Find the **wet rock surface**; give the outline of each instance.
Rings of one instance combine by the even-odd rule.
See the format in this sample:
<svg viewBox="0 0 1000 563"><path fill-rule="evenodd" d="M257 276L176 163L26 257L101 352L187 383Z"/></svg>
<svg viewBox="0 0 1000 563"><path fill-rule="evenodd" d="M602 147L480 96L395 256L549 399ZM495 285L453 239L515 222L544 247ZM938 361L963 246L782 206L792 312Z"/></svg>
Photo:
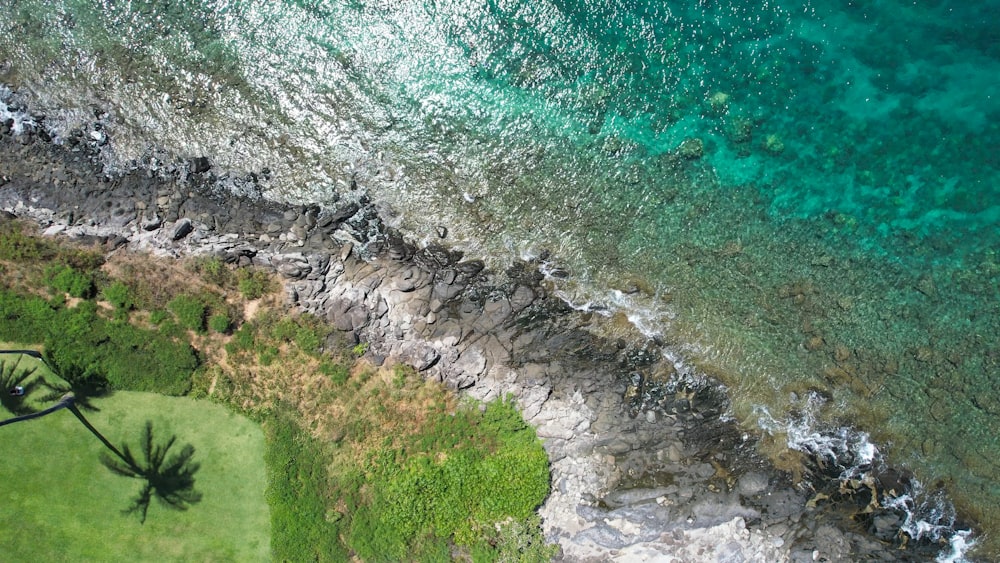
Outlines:
<svg viewBox="0 0 1000 563"><path fill-rule="evenodd" d="M233 194L231 178L216 176L210 162L200 158L114 176L105 175L95 155L109 139L81 133L54 144L29 131L16 137L9 126L0 131L0 210L39 223L48 234L90 238L117 252L147 252L166 256L213 255L235 265L270 267L283 278L289 302L368 343L373 358L407 362L423 374L481 400L512 395L543 440L552 464L552 494L541 509L547 536L560 544L565 561L650 560L677 561L885 561L930 559L938 546L900 548L898 525L886 518L848 519L869 499L834 494L835 479L799 485L757 456L755 441L726 419L725 390L656 352L658 347L636 335L633 341L608 342L588 331L584 315L553 296L536 263L516 263L504 272L489 271L481 261L434 243L421 248L384 223L361 189L347 192L328 206L291 206ZM236 192L256 193L250 178Z"/></svg>

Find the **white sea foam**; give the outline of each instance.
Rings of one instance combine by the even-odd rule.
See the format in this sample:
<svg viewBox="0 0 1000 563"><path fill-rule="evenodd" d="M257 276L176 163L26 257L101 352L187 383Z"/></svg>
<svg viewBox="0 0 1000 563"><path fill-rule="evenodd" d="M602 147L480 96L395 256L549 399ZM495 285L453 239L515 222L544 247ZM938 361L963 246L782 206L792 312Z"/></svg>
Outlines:
<svg viewBox="0 0 1000 563"><path fill-rule="evenodd" d="M12 132L17 135L24 134L26 126L32 128L37 127L37 124L30 114L23 110L16 109L12 109L9 104L13 95L10 89L5 85L0 84L0 121L13 120Z"/></svg>
<svg viewBox="0 0 1000 563"><path fill-rule="evenodd" d="M972 548L976 545L976 541L970 538L971 534L971 530L959 530L954 533L949 540L949 545L947 549L939 554L936 559L936 563L967 563L966 556Z"/></svg>
<svg viewBox="0 0 1000 563"><path fill-rule="evenodd" d="M756 408L759 427L770 435L785 434L787 438L786 444L791 449L806 453L840 469L839 480L856 479L864 481L885 465L885 461L877 446L871 442L868 434L848 427L824 429L817 419L817 413L826 400L818 393L808 393L798 414L786 419L777 419L764 407ZM962 563L967 561L966 555L976 543L970 530L957 530L955 509L942 491L927 493L918 479L912 478L908 480L909 489L895 494L883 494L879 499L883 508L901 513L905 519L899 528L915 541L946 542L948 547L938 555L936 561L944 563Z"/></svg>

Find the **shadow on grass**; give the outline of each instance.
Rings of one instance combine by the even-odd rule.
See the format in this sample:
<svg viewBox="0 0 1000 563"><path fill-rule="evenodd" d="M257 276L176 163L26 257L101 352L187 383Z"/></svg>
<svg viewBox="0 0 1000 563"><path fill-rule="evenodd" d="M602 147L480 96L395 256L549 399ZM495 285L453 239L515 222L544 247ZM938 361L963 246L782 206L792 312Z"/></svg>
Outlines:
<svg viewBox="0 0 1000 563"><path fill-rule="evenodd" d="M94 427L81 411L79 406L93 410L98 410L85 402L86 396L78 398L74 391L79 388L85 393L93 389L89 379L84 377L67 379L68 387L55 386L32 377L38 367L20 368L20 357L11 364L0 360L0 405L16 416L0 421L1 426L42 417L62 409L68 409L114 456L101 451L100 462L117 475L143 480L143 486L123 514L138 514L141 523L145 522L151 501L155 497L164 507L182 511L199 502L203 495L194 489L195 475L201 465L193 461L195 448L187 443L176 453L170 453L178 438L173 436L161 444L154 440L152 421L147 421L139 441L139 456L133 453L132 448L125 442L119 449ZM49 399L61 393L58 402L43 410L36 410L25 401L36 387L43 384L50 389ZM0 352L27 355L45 361L38 352L17 350Z"/></svg>
<svg viewBox="0 0 1000 563"><path fill-rule="evenodd" d="M90 402L92 398L105 397L111 395L111 390L104 377L93 373L85 373L77 366L72 366L69 371L64 370L58 374L60 381L54 382L42 381L41 385L50 391L45 395L41 397L41 401L51 401L56 400L67 393L72 393L75 398L74 403L77 407L90 412L96 412L100 410ZM49 360L42 358L46 365L53 365Z"/></svg>
<svg viewBox="0 0 1000 563"><path fill-rule="evenodd" d="M154 441L152 422L147 421L139 443L141 459L134 454L128 444L123 444L120 452L114 448L115 458L103 451L100 460L112 472L121 476L144 480L143 487L134 498L130 507L124 510L125 514L138 514L141 524L145 522L150 503L154 497L165 507L176 510L185 510L202 499L202 495L194 489L194 475L201 465L192 461L195 450L191 444L184 445L179 452L168 456L170 450L176 442L176 436L172 436L165 442L159 444Z"/></svg>
<svg viewBox="0 0 1000 563"><path fill-rule="evenodd" d="M38 367L24 368L20 367L21 356L15 362L0 361L0 406L16 416L21 416L31 414L37 411L27 401L33 390L40 385L39 378L32 378Z"/></svg>

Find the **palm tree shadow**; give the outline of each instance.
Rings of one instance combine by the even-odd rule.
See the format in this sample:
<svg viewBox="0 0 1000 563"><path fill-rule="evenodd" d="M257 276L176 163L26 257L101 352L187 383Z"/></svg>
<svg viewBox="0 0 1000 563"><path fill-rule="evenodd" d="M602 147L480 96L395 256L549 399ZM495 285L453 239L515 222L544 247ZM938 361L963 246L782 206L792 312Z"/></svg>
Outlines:
<svg viewBox="0 0 1000 563"><path fill-rule="evenodd" d="M166 442L158 444L154 440L151 420L147 421L143 433L140 438L140 452L141 458L137 458L127 443L122 445L121 451L115 451L116 458L102 451L101 463L117 475L144 480L143 487L133 499L131 505L122 512L128 514L138 514L141 523L145 522L152 499L156 498L159 503L168 508L182 511L199 502L203 495L194 489L195 480L194 476L201 464L192 461L195 450L191 444L184 445L178 453L168 455L176 440L176 436L171 436Z"/></svg>
<svg viewBox="0 0 1000 563"><path fill-rule="evenodd" d="M31 379L38 367L19 368L20 358L12 363L0 360L0 406L17 416L32 414L38 410L27 403L30 394L40 383L38 378Z"/></svg>
<svg viewBox="0 0 1000 563"><path fill-rule="evenodd" d="M89 412L99 412L100 408L96 407L90 400L110 396L112 392L108 386L101 381L82 378L64 380L54 383L42 380L41 385L49 391L40 397L40 401L55 401L67 393L73 393L76 405Z"/></svg>
<svg viewBox="0 0 1000 563"><path fill-rule="evenodd" d="M55 401L68 392L72 392L75 398L74 404L90 412L100 412L99 408L92 404L91 399L110 396L112 392L104 377L90 373L85 373L78 365L62 366L58 374L60 381L56 382L43 381L41 385L50 391L41 397L41 401ZM46 353L42 357L44 362L48 365L57 365L57 362Z"/></svg>

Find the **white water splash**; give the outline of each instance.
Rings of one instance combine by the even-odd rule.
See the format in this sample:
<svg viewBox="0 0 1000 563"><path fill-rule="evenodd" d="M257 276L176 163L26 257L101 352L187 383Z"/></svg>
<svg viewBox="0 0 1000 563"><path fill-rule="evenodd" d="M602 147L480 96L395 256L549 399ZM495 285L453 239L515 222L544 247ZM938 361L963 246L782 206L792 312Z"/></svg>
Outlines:
<svg viewBox="0 0 1000 563"><path fill-rule="evenodd" d="M16 135L20 135L24 133L26 127L31 128L37 127L37 124L29 113L23 110L13 109L8 105L13 95L10 89L5 85L0 84L0 122L10 119L13 121L12 132Z"/></svg>
<svg viewBox="0 0 1000 563"><path fill-rule="evenodd" d="M827 463L833 463L842 470L838 478L843 480L856 479L863 481L872 476L873 469L884 466L884 458L867 433L846 427L822 430L817 414L827 400L817 393L809 393L798 415L784 420L775 419L765 407L755 408L760 428L772 435L784 433L787 437L787 448L806 453ZM895 496L883 495L881 500L883 508L900 512L905 516L899 529L915 541L924 539L938 543L947 542L948 547L936 557L938 563L967 563L966 555L976 544L971 530L956 530L955 510L943 492L926 493L921 483L911 477L909 490Z"/></svg>

